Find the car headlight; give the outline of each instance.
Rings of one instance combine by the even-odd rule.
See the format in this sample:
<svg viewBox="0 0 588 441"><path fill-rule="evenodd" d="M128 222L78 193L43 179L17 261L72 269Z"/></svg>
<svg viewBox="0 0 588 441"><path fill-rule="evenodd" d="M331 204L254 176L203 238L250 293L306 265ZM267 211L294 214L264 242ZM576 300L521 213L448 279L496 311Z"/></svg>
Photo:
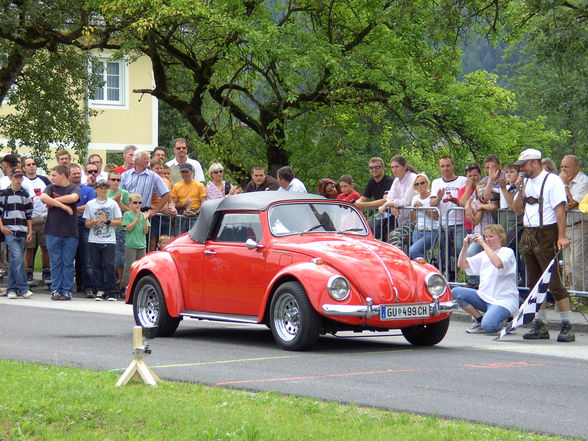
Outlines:
<svg viewBox="0 0 588 441"><path fill-rule="evenodd" d="M327 290L331 297L336 300L341 301L346 299L349 295L350 291L350 287L348 281L342 276L335 275L330 277L327 283Z"/></svg>
<svg viewBox="0 0 588 441"><path fill-rule="evenodd" d="M432 272L425 276L425 283L428 291L435 299L443 295L447 287L447 283L445 278L441 274Z"/></svg>

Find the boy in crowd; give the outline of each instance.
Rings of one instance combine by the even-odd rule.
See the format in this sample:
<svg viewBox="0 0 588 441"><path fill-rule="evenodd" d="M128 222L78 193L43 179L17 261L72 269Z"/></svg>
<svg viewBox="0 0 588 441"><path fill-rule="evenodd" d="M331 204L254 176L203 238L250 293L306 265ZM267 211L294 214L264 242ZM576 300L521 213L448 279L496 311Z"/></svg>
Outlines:
<svg viewBox="0 0 588 441"><path fill-rule="evenodd" d="M0 192L0 229L4 235L9 256L9 264L7 297L12 299L19 298L29 298L32 294L27 283L23 264L24 260L25 241L29 242L32 238L32 222L31 218L33 206L31 199L28 194L22 187L25 172L20 168L14 168L10 173L11 185Z"/></svg>
<svg viewBox="0 0 588 441"><path fill-rule="evenodd" d="M87 203L83 214L85 226L90 229L89 242L90 257L95 273L97 289L95 300L100 301L104 300L115 301L118 295L118 290L116 284L115 261L116 238L115 227L122 225L122 216L120 208L114 200L107 197L109 186L106 180L98 179L96 183L96 198Z"/></svg>
<svg viewBox="0 0 588 441"><path fill-rule="evenodd" d="M124 213L123 220L123 225L127 231L125 243L126 246L124 270L122 283L125 288L128 283L130 275L130 267L133 262L143 257L146 253L146 236L149 230L149 217L147 212L142 213L140 209L142 202L142 198L140 194L133 192L130 196L129 210Z"/></svg>
<svg viewBox="0 0 588 441"><path fill-rule="evenodd" d="M108 181L110 188L107 195L108 198L112 198L117 204L123 214L128 211L129 195L128 191L120 188L121 177L119 172L113 170L108 173ZM125 243L126 229L122 226L116 228L115 270L119 289L123 288L122 279L124 267L125 251Z"/></svg>
<svg viewBox="0 0 588 441"><path fill-rule="evenodd" d="M50 177L51 184L46 187L41 195L41 201L48 206L48 214L45 226L46 245L50 255L51 267L51 300L71 300L71 296L74 273L74 259L78 243L78 234L76 210L76 204L80 196L80 189L75 185L70 184L68 180L69 174L69 168L64 165L58 165L52 169Z"/></svg>

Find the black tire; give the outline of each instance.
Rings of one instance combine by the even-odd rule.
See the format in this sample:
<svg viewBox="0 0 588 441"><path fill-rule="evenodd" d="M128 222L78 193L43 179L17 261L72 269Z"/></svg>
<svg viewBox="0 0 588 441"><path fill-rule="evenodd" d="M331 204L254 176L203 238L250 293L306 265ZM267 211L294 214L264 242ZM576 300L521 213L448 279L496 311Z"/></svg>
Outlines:
<svg viewBox="0 0 588 441"><path fill-rule="evenodd" d="M305 350L315 344L319 337L321 325L321 319L314 309L310 302L302 285L298 282L286 282L277 289L272 299L270 307L270 326L274 339L281 348L292 351Z"/></svg>
<svg viewBox="0 0 588 441"><path fill-rule="evenodd" d="M172 335L176 330L181 320L179 317L171 317L168 312L163 292L161 286L155 277L148 275L140 279L135 288L133 298L133 311L136 324L145 328L153 328L155 336L160 337L164 337Z"/></svg>
<svg viewBox="0 0 588 441"><path fill-rule="evenodd" d="M432 346L442 341L446 334L450 323L450 316L445 319L431 324L413 326L401 329L404 336L408 342L416 346Z"/></svg>

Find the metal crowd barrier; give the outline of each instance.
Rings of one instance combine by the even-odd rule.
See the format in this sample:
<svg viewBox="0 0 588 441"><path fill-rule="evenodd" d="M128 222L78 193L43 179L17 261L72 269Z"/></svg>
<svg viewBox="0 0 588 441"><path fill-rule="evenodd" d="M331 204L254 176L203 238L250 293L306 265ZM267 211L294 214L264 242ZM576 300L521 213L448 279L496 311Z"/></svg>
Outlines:
<svg viewBox="0 0 588 441"><path fill-rule="evenodd" d="M573 219L566 228L566 234L570 241L570 247L564 252L559 271L570 296L583 297L588 297L588 272L587 268L588 258L588 222L579 210L571 210L568 214L568 220ZM468 279L463 271L457 270L457 261L463 242L463 237L471 232L466 230L463 223L446 228L447 219L455 217L463 219L464 208L456 207L449 210L444 219L439 218L439 225L435 240L425 248L424 258L442 271L451 285L467 285ZM400 248L409 256L415 225L413 221L405 220L407 216L391 217L383 216L376 210L363 210L365 215L376 238L390 243ZM522 216L518 216L510 209L501 209L496 211L495 222L503 226L507 237L507 246L511 247L517 257L519 290L528 290L524 260L519 247L521 234L523 229ZM399 210L410 213L422 210L434 210L439 213L437 207L406 207Z"/></svg>

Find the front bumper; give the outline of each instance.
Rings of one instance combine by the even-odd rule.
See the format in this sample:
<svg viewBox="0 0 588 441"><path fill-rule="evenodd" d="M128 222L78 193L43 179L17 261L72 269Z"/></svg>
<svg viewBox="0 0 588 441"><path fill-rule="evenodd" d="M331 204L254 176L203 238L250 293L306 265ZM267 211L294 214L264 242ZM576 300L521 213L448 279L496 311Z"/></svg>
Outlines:
<svg viewBox="0 0 588 441"><path fill-rule="evenodd" d="M373 305L372 299L368 297L365 305L348 305L326 304L322 306L323 313L328 316L347 316L364 317L368 319L380 315L380 305ZM445 312L450 312L459 308L456 299L448 302L441 302L437 299L430 303L430 316L433 317Z"/></svg>

